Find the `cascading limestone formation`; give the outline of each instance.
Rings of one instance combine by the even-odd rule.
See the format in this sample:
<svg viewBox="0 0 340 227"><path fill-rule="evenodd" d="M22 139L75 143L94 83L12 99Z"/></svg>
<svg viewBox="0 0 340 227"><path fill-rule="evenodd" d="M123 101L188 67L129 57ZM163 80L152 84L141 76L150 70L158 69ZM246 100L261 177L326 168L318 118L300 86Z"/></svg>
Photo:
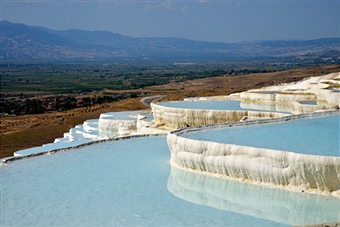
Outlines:
<svg viewBox="0 0 340 227"><path fill-rule="evenodd" d="M329 194L340 197L340 157L323 156L299 154L290 152L220 143L196 140L180 137L180 134L185 133L187 127L197 126L196 130L206 129L208 124L217 124L213 127L221 127L220 123L233 122L239 122L234 124L256 124L256 120L240 122L245 117L253 119L272 119L268 121L283 121L304 116L296 114L316 112L309 117L331 114L339 114L339 100L340 92L339 85L340 73L332 73L321 77L311 78L295 83L269 87L241 93L226 97L225 99L234 98L241 100L241 107L261 108L277 111L287 111L295 114L285 114L276 112L261 112L241 110L207 110L176 108L167 107L156 104L151 105L155 120L169 128L177 129L182 128L182 130L170 132L167 137L168 144L171 152L171 163L185 169L223 176L246 181L273 185L297 190L301 192L308 191ZM311 100L317 104L308 104ZM325 110L333 110L326 113ZM259 120L258 124L263 123Z"/></svg>
<svg viewBox="0 0 340 227"><path fill-rule="evenodd" d="M217 124L229 122L236 122L240 121L243 117L260 118L276 118L286 116L287 114L280 113L274 112L259 112L253 111L231 110L215 110L195 109L175 108L162 106L157 104L151 103L151 106L155 121L160 122L166 126L166 127L176 129L189 127L194 126L206 125L211 124Z"/></svg>
<svg viewBox="0 0 340 227"><path fill-rule="evenodd" d="M310 113L319 110L335 109L339 108L339 100L340 94L339 85L340 73L333 73L322 76L309 78L296 83L286 84L259 89L246 91L240 93L240 98L243 102L247 102L285 104L291 105L294 107L292 112L296 114L305 113ZM312 100L317 102L317 105L302 105L297 102L305 100Z"/></svg>
<svg viewBox="0 0 340 227"><path fill-rule="evenodd" d="M137 128L136 123L138 121L134 120L119 120L105 119L101 119L100 117L99 122L99 132L104 135L105 135L105 133L109 134L118 135L129 135L132 131L136 131Z"/></svg>
<svg viewBox="0 0 340 227"><path fill-rule="evenodd" d="M257 104L257 106L268 106L269 103L276 108L272 111L287 111L294 114L311 113L320 110L339 109L339 98L340 94L339 85L340 73L332 73L320 77L310 78L306 80L295 83L288 84L247 91L227 96L213 97L204 97L186 100L190 101L207 100L219 100L236 99L241 101L241 107L247 107ZM256 119L271 118L276 118L288 115L283 113L273 112L257 111L235 110L221 110L191 109L166 107L159 104L151 103L151 106L155 122L168 128L175 129L204 125L239 121L245 117ZM317 105L300 104L299 101L316 101Z"/></svg>
<svg viewBox="0 0 340 227"><path fill-rule="evenodd" d="M243 146L196 140L180 137L180 134L184 132L180 130L169 133L167 137L167 141L171 152L171 163L183 168L201 172L209 173L256 183L262 183L290 188L295 190L304 191L312 191L335 195L340 197L340 157L308 155L269 149Z"/></svg>

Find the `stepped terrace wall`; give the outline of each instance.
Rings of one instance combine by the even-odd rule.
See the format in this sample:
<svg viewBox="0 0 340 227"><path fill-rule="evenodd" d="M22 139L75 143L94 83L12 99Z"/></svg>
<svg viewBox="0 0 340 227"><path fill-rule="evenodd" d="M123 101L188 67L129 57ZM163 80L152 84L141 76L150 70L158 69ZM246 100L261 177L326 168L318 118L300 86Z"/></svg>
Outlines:
<svg viewBox="0 0 340 227"><path fill-rule="evenodd" d="M263 183L292 189L302 191L315 191L319 193L331 194L340 197L340 157L308 155L262 148L258 148L204 141L189 139L181 137L181 134L197 130L230 127L279 122L302 118L336 114L340 114L339 110L310 114L296 115L275 119L259 120L240 122L231 124L204 126L179 130L168 133L167 140L171 154L171 163L183 168L201 172L209 173L256 183Z"/></svg>
<svg viewBox="0 0 340 227"><path fill-rule="evenodd" d="M270 103L278 103L291 105L293 108L292 112L296 114L313 112L317 110L338 109L339 107L339 102L340 94L339 85L340 73L333 73L323 76L311 78L295 83L286 84L246 91L239 94L241 101L245 102ZM309 99L318 103L315 105L303 105L299 104L299 101L305 101Z"/></svg>
<svg viewBox="0 0 340 227"><path fill-rule="evenodd" d="M155 122L158 122L158 124L164 124L166 127L176 129L202 125L217 124L233 122L237 122L245 117L262 119L263 118L276 118L280 117L287 116L287 114L272 112L263 112L240 110L215 110L195 109L175 108L171 107L167 107L153 103L151 103L151 106Z"/></svg>

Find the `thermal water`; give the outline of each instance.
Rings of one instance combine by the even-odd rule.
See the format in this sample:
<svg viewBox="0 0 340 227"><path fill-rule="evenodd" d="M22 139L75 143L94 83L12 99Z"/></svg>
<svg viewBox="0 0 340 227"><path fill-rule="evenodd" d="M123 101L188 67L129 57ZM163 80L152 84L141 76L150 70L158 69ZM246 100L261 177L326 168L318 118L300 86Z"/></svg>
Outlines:
<svg viewBox="0 0 340 227"><path fill-rule="evenodd" d="M299 101L297 102L303 105L317 105L318 104L317 101L303 100L304 101Z"/></svg>
<svg viewBox="0 0 340 227"><path fill-rule="evenodd" d="M102 142L76 149L5 163L1 167L1 226L8 226L171 226L289 226L297 224L310 224L340 220L340 200L334 197L309 194L300 196L302 194L273 188L267 189L258 185L244 184L225 179L199 175L186 175L186 172L174 172L169 163L170 156L165 137L145 137L107 142ZM212 191L216 192L209 196Z"/></svg>
<svg viewBox="0 0 340 227"><path fill-rule="evenodd" d="M210 100L208 101L182 101L164 102L156 103L159 105L167 107L179 108L192 109L216 110L242 110L246 111L249 110L256 111L267 112L275 110L275 108L273 108L274 104L266 103L261 103L261 108L253 108L249 106L247 106L247 102L242 102L239 100Z"/></svg>
<svg viewBox="0 0 340 227"><path fill-rule="evenodd" d="M319 223L332 222L339 220L340 204L340 199L336 198L306 193L293 192L282 188L266 187L246 182L211 176L181 169L172 165L170 176L168 182L168 189L176 196L182 199L196 204L214 207L218 209L228 211L240 213L259 218L269 220L274 222L287 224L293 226Z"/></svg>
<svg viewBox="0 0 340 227"><path fill-rule="evenodd" d="M333 116L308 118L272 124L264 124L241 127L225 128L221 129L197 131L191 133L183 134L182 137L194 139L246 146L294 152L298 153L319 155L328 156L340 156L339 142L340 138L339 133L340 129L339 125L340 119L338 114Z"/></svg>

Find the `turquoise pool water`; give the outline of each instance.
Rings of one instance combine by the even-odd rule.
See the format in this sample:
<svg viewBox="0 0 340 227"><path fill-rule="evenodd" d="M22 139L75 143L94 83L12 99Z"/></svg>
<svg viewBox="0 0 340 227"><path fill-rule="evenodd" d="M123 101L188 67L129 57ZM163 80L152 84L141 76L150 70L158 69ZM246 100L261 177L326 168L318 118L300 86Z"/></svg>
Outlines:
<svg viewBox="0 0 340 227"><path fill-rule="evenodd" d="M190 174L170 168L169 160L170 156L165 137L148 137L101 143L63 152L10 162L1 166L1 226L119 226L253 226L257 227L274 226L290 226L294 224L311 224L316 222L335 221L340 221L340 199L333 197L292 192L218 178L203 176L199 174ZM211 196L207 195L216 190ZM293 216L299 218L285 218Z"/></svg>
<svg viewBox="0 0 340 227"><path fill-rule="evenodd" d="M309 118L272 124L267 124L242 127L226 128L211 130L205 130L183 134L183 137L201 140L255 147L296 152L296 153L311 154L329 156L340 156L340 138L339 134L340 130L340 115L336 115L334 116L321 117L313 118Z"/></svg>
<svg viewBox="0 0 340 227"><path fill-rule="evenodd" d="M303 100L305 101L298 101L300 104L305 105L317 105L317 102L315 101Z"/></svg>
<svg viewBox="0 0 340 227"><path fill-rule="evenodd" d="M250 93L265 94L276 94L282 92L280 91L249 91Z"/></svg>
<svg viewBox="0 0 340 227"><path fill-rule="evenodd" d="M243 103L241 101L237 100L232 100L214 101L211 100L207 101L191 101L193 102L187 101L166 102L156 103L159 105L169 107L178 108L195 109L199 109L220 110L232 110L257 111L266 112L270 111L275 111L275 108L273 108L273 104L263 103L261 103L261 109L250 108L244 107Z"/></svg>

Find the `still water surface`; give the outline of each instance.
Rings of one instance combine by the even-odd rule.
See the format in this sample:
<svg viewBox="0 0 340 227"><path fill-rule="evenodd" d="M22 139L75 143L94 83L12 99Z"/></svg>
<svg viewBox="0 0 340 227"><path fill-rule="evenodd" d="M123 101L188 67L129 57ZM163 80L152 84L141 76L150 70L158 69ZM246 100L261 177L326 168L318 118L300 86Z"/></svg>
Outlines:
<svg viewBox="0 0 340 227"><path fill-rule="evenodd" d="M165 137L148 137L101 143L59 153L15 161L1 166L1 226L133 226L273 226L290 226L294 224L311 224L316 222L335 221L340 221L340 199L333 197L298 193L239 182L192 173L171 167L169 163L170 155Z"/></svg>
<svg viewBox="0 0 340 227"><path fill-rule="evenodd" d="M277 150L289 151L298 153L328 156L340 156L340 135L340 115L335 115L333 116L309 118L297 120L293 120L285 122L272 124L267 124L251 126L206 130L184 134L183 137L194 139L247 146L272 149Z"/></svg>

